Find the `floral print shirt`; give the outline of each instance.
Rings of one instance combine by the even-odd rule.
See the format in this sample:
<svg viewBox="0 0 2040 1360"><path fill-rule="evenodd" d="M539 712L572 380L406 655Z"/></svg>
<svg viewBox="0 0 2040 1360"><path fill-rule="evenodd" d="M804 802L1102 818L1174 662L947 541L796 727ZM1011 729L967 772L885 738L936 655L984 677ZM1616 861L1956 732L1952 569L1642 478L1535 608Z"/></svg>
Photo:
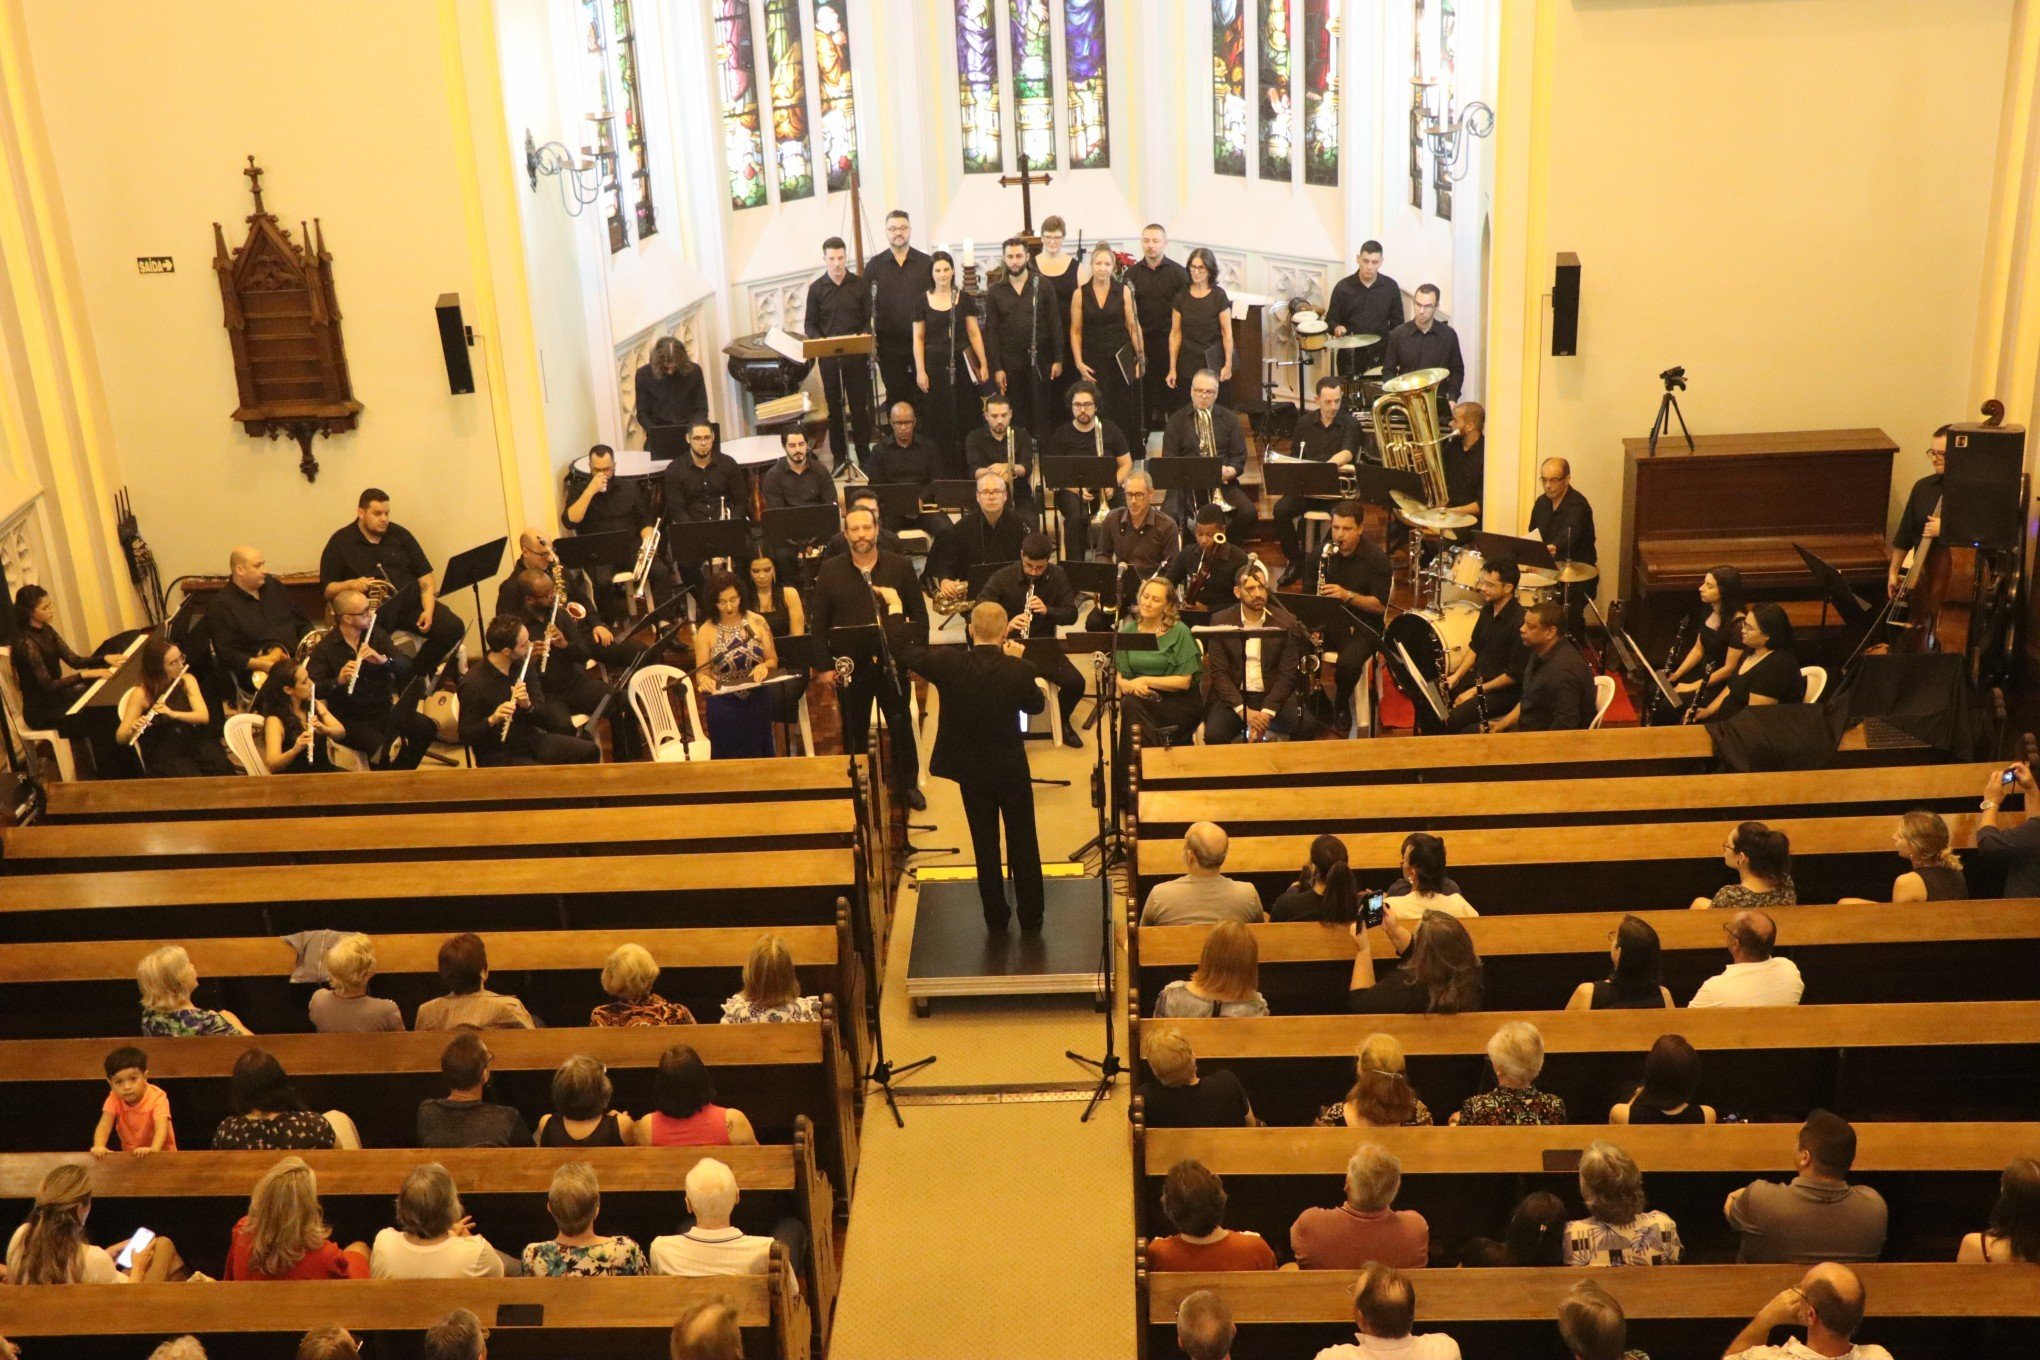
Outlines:
<svg viewBox="0 0 2040 1360"><path fill-rule="evenodd" d="M187 1006L174 1012L143 1008L141 1027L143 1035L150 1037L195 1037L233 1035L240 1032L217 1011Z"/></svg>
<svg viewBox="0 0 2040 1360"><path fill-rule="evenodd" d="M1461 1126L1527 1126L1564 1124L1567 1118L1564 1102L1560 1097L1528 1087L1519 1088L1500 1087L1471 1097L1460 1107L1459 1122Z"/></svg>
<svg viewBox="0 0 2040 1360"><path fill-rule="evenodd" d="M822 1017L821 999L816 996L803 996L777 1006L765 1008L756 1008L740 991L725 1001L721 1021L726 1024L747 1023L794 1023L819 1021Z"/></svg>
<svg viewBox="0 0 2040 1360"><path fill-rule="evenodd" d="M618 1236L587 1246L567 1246L554 1241L535 1242L526 1246L520 1258L527 1275L552 1277L571 1276L641 1276L650 1273L641 1245L628 1237Z"/></svg>
<svg viewBox="0 0 2040 1360"><path fill-rule="evenodd" d="M590 1016L590 1025L596 1027L645 1027L695 1024L695 1018L684 1004L668 1002L653 992L634 1002L615 1001L594 1008Z"/></svg>

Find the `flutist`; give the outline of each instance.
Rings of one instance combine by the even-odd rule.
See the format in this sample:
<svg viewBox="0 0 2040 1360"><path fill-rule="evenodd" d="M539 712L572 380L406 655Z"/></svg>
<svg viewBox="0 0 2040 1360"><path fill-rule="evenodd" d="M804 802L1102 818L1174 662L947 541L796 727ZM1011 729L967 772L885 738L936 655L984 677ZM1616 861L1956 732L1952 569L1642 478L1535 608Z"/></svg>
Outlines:
<svg viewBox="0 0 2040 1360"><path fill-rule="evenodd" d="M177 644L159 634L151 636L142 647L139 683L126 691L119 701L116 740L135 749L145 774L151 777L223 775L235 772L224 751L207 730L210 713L195 676L190 673L183 651Z"/></svg>
<svg viewBox="0 0 2040 1360"><path fill-rule="evenodd" d="M263 720L262 743L264 763L271 775L337 771L331 756L332 744L345 735L344 726L324 701L308 672L291 658L274 663L250 710Z"/></svg>
<svg viewBox="0 0 2040 1360"><path fill-rule="evenodd" d="M373 760L380 754L378 768L413 769L422 761L437 733L434 723L413 704L397 707L399 692L411 675L410 664L398 655L387 631L378 622L365 594L347 589L334 598L336 623L312 649L305 668L344 729L341 742Z"/></svg>
<svg viewBox="0 0 2040 1360"><path fill-rule="evenodd" d="M460 736L481 766L596 763L601 755L595 742L575 735L572 718L563 707L547 698L542 681L531 662L532 644L529 630L517 616L499 615L490 621L483 638L487 650L480 663L471 666L460 684Z"/></svg>

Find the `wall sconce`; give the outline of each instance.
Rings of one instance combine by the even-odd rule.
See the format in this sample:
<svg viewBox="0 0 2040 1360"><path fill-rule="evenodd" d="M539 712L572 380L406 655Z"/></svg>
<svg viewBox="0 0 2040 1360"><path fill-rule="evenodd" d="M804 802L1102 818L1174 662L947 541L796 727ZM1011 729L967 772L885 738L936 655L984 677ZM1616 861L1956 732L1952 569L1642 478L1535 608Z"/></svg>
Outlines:
<svg viewBox="0 0 2040 1360"><path fill-rule="evenodd" d="M1411 81L1416 90L1415 103L1421 108L1423 117L1422 133L1441 174L1447 181L1456 183L1463 178L1469 168L1465 162L1470 137L1486 138L1492 134L1496 115L1490 106L1478 101L1465 105L1448 125L1432 106L1430 95L1437 82L1418 78Z"/></svg>
<svg viewBox="0 0 2040 1360"><path fill-rule="evenodd" d="M602 190L602 171L599 158L578 158L559 140L539 145L528 128L525 139L525 166L531 189L536 192L540 177L556 177L563 207L570 217L578 217L584 209L598 201Z"/></svg>

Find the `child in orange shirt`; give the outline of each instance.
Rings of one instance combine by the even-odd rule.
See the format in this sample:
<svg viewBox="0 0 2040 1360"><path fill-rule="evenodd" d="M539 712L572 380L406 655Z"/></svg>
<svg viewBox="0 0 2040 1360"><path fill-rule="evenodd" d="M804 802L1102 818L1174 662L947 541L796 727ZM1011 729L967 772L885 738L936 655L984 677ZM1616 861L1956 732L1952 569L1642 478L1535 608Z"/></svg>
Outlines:
<svg viewBox="0 0 2040 1360"><path fill-rule="evenodd" d="M138 1157L162 1150L177 1150L167 1092L148 1082L147 1053L135 1046L123 1046L108 1054L104 1066L111 1089L95 1132L91 1154L98 1158L109 1154L109 1137L118 1129L122 1149Z"/></svg>

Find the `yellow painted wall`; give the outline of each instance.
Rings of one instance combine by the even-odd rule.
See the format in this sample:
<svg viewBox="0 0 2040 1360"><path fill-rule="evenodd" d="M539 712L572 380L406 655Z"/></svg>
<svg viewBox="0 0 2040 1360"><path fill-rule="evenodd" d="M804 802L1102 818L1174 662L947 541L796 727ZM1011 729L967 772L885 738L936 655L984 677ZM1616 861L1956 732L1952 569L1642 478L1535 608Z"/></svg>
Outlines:
<svg viewBox="0 0 2040 1360"><path fill-rule="evenodd" d="M2012 0L1765 0L1749 3L1614 3L1609 0L1524 0L1555 9L1550 76L1546 249L1578 252L1585 267L1579 358L1542 358L1540 443L1544 454L1571 457L1577 486L1596 507L1605 580L1611 584L1621 506L1621 438L1646 434L1660 391L1659 370L1684 363L1693 382L1682 403L1696 433L1880 425L1902 444L1893 501L1927 470L1919 453L1935 423L1973 418L1968 391ZM1530 268L1530 293L1549 291L1550 254Z"/></svg>

